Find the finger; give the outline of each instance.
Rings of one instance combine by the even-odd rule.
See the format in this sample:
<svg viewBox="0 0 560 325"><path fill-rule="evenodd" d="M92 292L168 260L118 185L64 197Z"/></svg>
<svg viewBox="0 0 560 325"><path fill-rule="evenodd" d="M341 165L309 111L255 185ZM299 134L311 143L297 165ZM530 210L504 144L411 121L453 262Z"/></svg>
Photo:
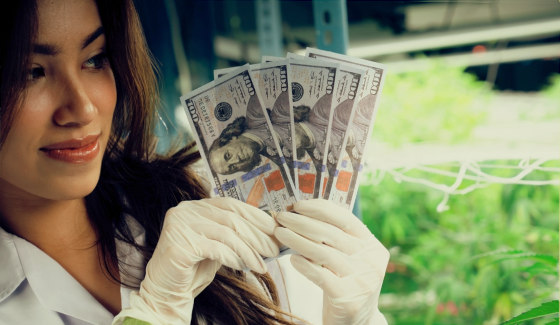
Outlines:
<svg viewBox="0 0 560 325"><path fill-rule="evenodd" d="M295 269L319 287L322 288L325 294L330 297L336 296L339 280L338 276L337 276L329 270L308 260L300 255L292 255L290 260Z"/></svg>
<svg viewBox="0 0 560 325"><path fill-rule="evenodd" d="M211 281L208 281L208 274L216 275L216 273L222 265L218 261L208 260L203 260L198 266L196 271L197 275L194 276L192 286L193 294L194 299L209 285Z"/></svg>
<svg viewBox="0 0 560 325"><path fill-rule="evenodd" d="M226 210L214 211L213 209L210 213L205 211L206 207L196 207L201 210L198 215L203 215L207 219L234 230L244 241L259 252L262 256L271 257L276 257L279 253L279 249L278 245L272 236L264 232L257 227L238 215L237 213Z"/></svg>
<svg viewBox="0 0 560 325"><path fill-rule="evenodd" d="M191 267L204 259L216 260L223 264L232 268L241 270L247 268L253 269L259 272L267 270L265 264L258 252L249 246L231 229L201 217L195 214L191 214L188 218L182 218L180 212L166 215L160 243L163 238L166 245L162 249L169 250L165 254L171 254L170 258L176 263L183 267Z"/></svg>
<svg viewBox="0 0 560 325"><path fill-rule="evenodd" d="M362 247L361 240L328 223L315 219L310 218L304 215L287 212L279 212L276 219L280 224L304 237L321 244L324 244L339 250L344 253L350 255L356 252Z"/></svg>
<svg viewBox="0 0 560 325"><path fill-rule="evenodd" d="M262 231L271 236L276 226L275 220L265 212L253 206L232 198L225 198L221 197L219 198L211 198L202 200L202 201L224 210L227 210L235 213L241 216Z"/></svg>
<svg viewBox="0 0 560 325"><path fill-rule="evenodd" d="M336 227L341 229L345 232L362 239L373 236L364 224L347 209L332 202L322 199L313 199L311 200L302 200L294 203L294 211L312 218L326 222Z"/></svg>
<svg viewBox="0 0 560 325"><path fill-rule="evenodd" d="M275 236L280 242L296 251L300 254L314 263L324 266L339 276L345 276L352 273L351 264L344 262L347 260L347 256L341 252L331 247L314 242L286 228L280 227L275 228Z"/></svg>
<svg viewBox="0 0 560 325"><path fill-rule="evenodd" d="M235 219L239 223L243 222L249 226L250 222L243 218L238 214L225 210L210 204L208 200L200 200L198 201L188 201L182 202L176 207L169 210L163 227L183 229L186 227L197 229L203 224L209 223L230 225L230 228L236 229L232 226ZM261 255L273 257L278 255L278 246L275 240L255 226L252 226L251 231L239 230L240 236L252 246L257 249ZM233 200L236 203L241 201Z"/></svg>
<svg viewBox="0 0 560 325"><path fill-rule="evenodd" d="M264 261L258 252L239 237L236 232L229 228L218 224L213 224L207 223L197 226L197 233L201 234L198 239L191 244L196 251L203 257L221 262L225 265L238 270L242 270L248 268L256 271L260 273L265 273L267 269ZM240 260L243 264L239 264Z"/></svg>

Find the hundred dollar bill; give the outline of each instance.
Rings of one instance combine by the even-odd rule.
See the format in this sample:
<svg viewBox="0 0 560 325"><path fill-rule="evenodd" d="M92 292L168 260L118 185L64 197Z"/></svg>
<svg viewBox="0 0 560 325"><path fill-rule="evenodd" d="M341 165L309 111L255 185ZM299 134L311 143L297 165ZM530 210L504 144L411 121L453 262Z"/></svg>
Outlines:
<svg viewBox="0 0 560 325"><path fill-rule="evenodd" d="M350 122L354 120L355 108L358 102L358 92L363 83L363 77L366 72L364 69L360 69L341 64L337 73L337 81L334 86L333 107L332 121L330 131L331 131L328 143L326 165L326 170L323 171L320 188L324 190L319 196L328 199L330 195L330 191L337 172L338 161L342 152L344 139L346 133L349 128ZM350 144L347 141L346 145Z"/></svg>
<svg viewBox="0 0 560 325"><path fill-rule="evenodd" d="M300 199L318 198L322 192L321 183L322 174L326 169L327 149L331 130L333 107L334 86L337 82L338 64L323 62L307 58L295 58L289 55L290 59L290 70L289 79L291 83L292 101L294 118L295 146L296 153L294 159L299 195Z"/></svg>
<svg viewBox="0 0 560 325"><path fill-rule="evenodd" d="M215 69L213 73L214 75L214 79L218 79L220 77L230 73L240 68L242 66L233 66L235 67L230 67L218 69Z"/></svg>
<svg viewBox="0 0 560 325"><path fill-rule="evenodd" d="M296 196L282 152L278 150L278 140L273 132L270 120L263 106L249 71L250 66L246 65L215 80L182 97L181 100L196 138L199 151L205 163L214 186L212 195L232 197L248 203L266 211L288 211L296 200Z"/></svg>
<svg viewBox="0 0 560 325"><path fill-rule="evenodd" d="M336 174L330 189L329 199L349 208L353 207L357 192L358 181L363 169L364 153L374 122L376 107L382 88L385 76L385 69L384 65L374 62L326 51L309 48L306 51L306 56L313 57L320 60L334 62L361 69L365 69L365 73L363 76L363 82L358 92L358 102L355 108L355 112L344 138L342 147L346 149L342 151L338 161Z"/></svg>
<svg viewBox="0 0 560 325"><path fill-rule="evenodd" d="M253 64L249 66L250 72L263 104L268 114L270 120L279 142L280 147L288 165L289 174L296 189L297 187L297 180L294 176L293 152L295 152L294 142L291 140L294 138L293 119L293 114L291 106L292 98L291 85L288 80L289 59L274 57L274 61L260 64ZM230 67L214 70L214 78L216 79L239 68L240 67Z"/></svg>
<svg viewBox="0 0 560 325"><path fill-rule="evenodd" d="M262 56L261 61L263 63L271 62L276 61L281 61L287 59L283 57L273 56Z"/></svg>
<svg viewBox="0 0 560 325"><path fill-rule="evenodd" d="M291 140L295 137L295 132L293 126L293 113L291 105L292 99L291 85L288 78L289 70L289 59L282 59L284 60L252 65L250 67L250 71L261 99L270 119L273 129L278 137L279 145L286 160L292 181L297 189L297 178L295 177L294 162L295 143Z"/></svg>

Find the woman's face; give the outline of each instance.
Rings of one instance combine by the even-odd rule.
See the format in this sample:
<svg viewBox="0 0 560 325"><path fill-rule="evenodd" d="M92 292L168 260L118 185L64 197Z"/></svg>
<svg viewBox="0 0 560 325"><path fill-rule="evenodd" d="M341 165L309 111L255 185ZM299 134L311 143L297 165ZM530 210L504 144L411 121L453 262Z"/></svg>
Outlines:
<svg viewBox="0 0 560 325"><path fill-rule="evenodd" d="M18 111L5 142L0 149L0 194L4 198L40 198L52 200L64 200L82 198L93 190L98 181L102 158L111 130L111 124L117 96L114 76L105 54L105 38L95 2L91 0L60 0L56 1L38 0L38 32L32 48L29 68L27 73L28 79L22 107Z"/></svg>

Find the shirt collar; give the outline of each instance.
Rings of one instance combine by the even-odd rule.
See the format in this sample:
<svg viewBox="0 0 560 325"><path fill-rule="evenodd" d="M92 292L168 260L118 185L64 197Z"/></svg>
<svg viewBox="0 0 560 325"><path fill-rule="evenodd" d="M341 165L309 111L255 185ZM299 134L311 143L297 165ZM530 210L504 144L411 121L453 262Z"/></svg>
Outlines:
<svg viewBox="0 0 560 325"><path fill-rule="evenodd" d="M32 289L40 303L49 309L90 323L110 323L114 316L105 308L76 280L61 266L53 259L33 244L20 237L14 236L14 243L25 275Z"/></svg>
<svg viewBox="0 0 560 325"><path fill-rule="evenodd" d="M14 242L14 235L8 233L0 227L0 260L3 266L0 269L0 302L13 293L18 286L22 283L25 278L25 276Z"/></svg>
<svg viewBox="0 0 560 325"><path fill-rule="evenodd" d="M92 323L111 323L113 315L106 309L61 266L54 260L36 246L22 238L7 232L0 227L0 260L2 264L0 271L0 302L9 297L26 278L38 299L43 305L52 310L61 313ZM144 275L144 260L141 254L131 246L117 239L116 244L118 257L126 267L130 267L129 272L120 272L122 277L130 274L136 279L142 279ZM133 218L126 215L126 220L137 244L144 244L144 228ZM121 285L121 304L123 309L129 306L129 296L131 289Z"/></svg>
<svg viewBox="0 0 560 325"><path fill-rule="evenodd" d="M125 285L121 286L121 305L122 309L130 307L130 293L132 289L126 286L126 284L131 284L139 286L139 282L145 277L145 268L146 264L144 260L144 256L136 249L132 246L120 240L116 240L116 246L118 258L122 265L126 267L126 271L122 268L120 268L120 274L121 280ZM127 215L126 220L135 241L139 245L144 245L145 241L145 230L134 218Z"/></svg>

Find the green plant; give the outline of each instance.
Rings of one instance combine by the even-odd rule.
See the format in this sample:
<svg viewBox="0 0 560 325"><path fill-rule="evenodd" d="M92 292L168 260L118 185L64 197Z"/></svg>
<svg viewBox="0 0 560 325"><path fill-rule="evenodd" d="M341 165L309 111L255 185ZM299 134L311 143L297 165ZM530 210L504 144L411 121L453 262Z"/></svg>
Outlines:
<svg viewBox="0 0 560 325"><path fill-rule="evenodd" d="M534 307L535 302L551 300L557 291L558 227L558 192L555 186L531 186L495 184L462 196L451 196L449 204L451 209L440 214L434 210L442 196L437 191L410 183L398 183L386 176L378 185L363 185L360 190L363 219L370 229L393 252L381 295L390 297L389 302L381 306L392 324L497 324ZM528 324L544 324L538 320L533 320ZM539 178L550 177L545 175L534 175Z"/></svg>
<svg viewBox="0 0 560 325"><path fill-rule="evenodd" d="M500 250L491 252L475 257L481 259L489 259L492 264L508 261L517 261L519 272L527 274L527 279L532 279L538 276L545 275L552 275L557 278L558 276L558 259L554 256L546 254L537 254L532 252L517 250ZM528 321L540 319L544 319L548 322L552 316L556 318L551 321L556 324L558 323L558 300L553 300L532 308L502 323L501 325L507 325L522 324Z"/></svg>
<svg viewBox="0 0 560 325"><path fill-rule="evenodd" d="M431 69L423 71L399 74L392 74L388 71L379 104L375 128L373 132L374 141L381 141L396 146L408 143L432 141L449 144L458 143L468 138L475 126L485 119L486 115L484 104L491 97L492 93L484 82L476 80L474 76L463 72L463 68L457 67L448 67L435 63Z"/></svg>
<svg viewBox="0 0 560 325"><path fill-rule="evenodd" d="M558 284L557 266L558 261L559 223L558 215L559 199L557 187L508 184L491 184L467 194L450 196L448 203L449 210L439 213L435 210L442 199L442 192L419 184L398 181L386 175L371 182L363 182L359 192L363 220L369 228L391 251L391 258L383 285L380 306L392 325L497 325L512 319L534 325L544 325L552 319L544 317L534 318L540 313L550 313L550 304L540 308L534 304L557 300ZM494 95L484 83L458 69L434 65L431 70L387 76L376 119L373 141L398 146L419 142L434 142L451 145L467 142L475 127L486 120L484 103ZM515 175L517 171L502 166L516 166L519 161L484 161L484 171L494 175L507 178ZM407 171L407 175L441 184L450 184L449 177L418 170ZM539 180L558 179L558 175L543 170L534 171L524 179ZM560 77L555 77L546 95L559 97ZM442 172L457 174L457 164L433 166ZM477 183L472 180L465 180L460 189ZM558 160L541 166L558 168ZM552 115L559 117L558 111Z"/></svg>

